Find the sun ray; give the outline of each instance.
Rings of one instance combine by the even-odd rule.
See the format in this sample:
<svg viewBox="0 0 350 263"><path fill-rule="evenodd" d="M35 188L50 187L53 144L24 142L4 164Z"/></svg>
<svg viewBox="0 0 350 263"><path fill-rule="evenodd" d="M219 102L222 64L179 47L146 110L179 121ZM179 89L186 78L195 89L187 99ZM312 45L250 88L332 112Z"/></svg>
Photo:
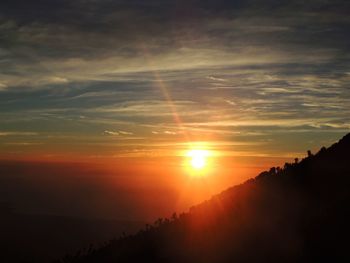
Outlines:
<svg viewBox="0 0 350 263"><path fill-rule="evenodd" d="M154 69L154 65L152 61L151 57L147 49L143 44L142 48L145 59L146 58L158 87L166 101L172 113L173 117L175 123L181 131L184 136L186 141L190 141L188 134L186 131L185 127L183 126L182 121L174 103L171 97L171 95L168 89L164 83L164 82L160 76L158 70Z"/></svg>

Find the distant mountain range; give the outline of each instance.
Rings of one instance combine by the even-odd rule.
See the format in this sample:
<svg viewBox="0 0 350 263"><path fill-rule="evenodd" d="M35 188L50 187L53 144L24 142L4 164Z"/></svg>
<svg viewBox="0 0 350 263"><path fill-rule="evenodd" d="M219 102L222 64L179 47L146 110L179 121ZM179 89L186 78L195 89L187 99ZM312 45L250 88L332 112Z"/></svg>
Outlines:
<svg viewBox="0 0 350 263"><path fill-rule="evenodd" d="M350 224L350 133L327 149L323 147L316 155L309 152L307 157L300 161L296 159L294 163L286 163L283 168L275 167L240 185L232 187L201 204L191 208L189 212L178 215L174 214L172 218L159 219L152 225L148 225L136 234L116 239L97 249L92 249L67 256L58 262L94 262L98 263L115 262L254 262L350 262L349 246L350 242L349 228Z"/></svg>

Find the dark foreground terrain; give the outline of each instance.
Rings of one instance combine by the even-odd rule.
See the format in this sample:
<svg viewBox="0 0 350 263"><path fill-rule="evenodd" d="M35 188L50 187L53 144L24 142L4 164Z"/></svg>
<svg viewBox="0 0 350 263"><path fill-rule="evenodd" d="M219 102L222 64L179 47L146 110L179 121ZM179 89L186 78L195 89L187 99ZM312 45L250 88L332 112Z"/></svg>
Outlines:
<svg viewBox="0 0 350 263"><path fill-rule="evenodd" d="M130 233L134 232L145 224L140 222L112 220L94 219L87 219L61 216L41 215L32 215L1 211L0 218L0 263L15 262L51 262L66 253L76 251L82 247L89 248L91 244L101 244L111 239L117 235L121 235L124 231Z"/></svg>
<svg viewBox="0 0 350 263"><path fill-rule="evenodd" d="M323 148L315 155L308 153L308 157L292 164L286 163L283 168L273 168L242 184L231 188L203 203L192 208L189 213L174 215L169 219L160 219L135 235L119 238L99 248L67 256L59 262L94 262L98 263L111 262L350 262L349 248L350 168L350 133L337 143L327 149Z"/></svg>

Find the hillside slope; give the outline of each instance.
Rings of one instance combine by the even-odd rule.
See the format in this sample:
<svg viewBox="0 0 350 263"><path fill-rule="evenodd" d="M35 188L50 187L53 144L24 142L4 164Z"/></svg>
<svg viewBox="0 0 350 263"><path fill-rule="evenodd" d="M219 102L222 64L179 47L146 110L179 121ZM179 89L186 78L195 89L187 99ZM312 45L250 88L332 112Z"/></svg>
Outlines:
<svg viewBox="0 0 350 263"><path fill-rule="evenodd" d="M337 143L328 148L322 148L318 153L293 164L286 164L284 168L273 168L248 181L241 185L233 187L197 206L191 208L190 212L170 219L160 219L152 226L148 226L135 235L112 241L105 246L82 255L66 257L64 262L227 262L318 262L326 260L348 262L350 258L348 251L349 241L350 165L350 133Z"/></svg>

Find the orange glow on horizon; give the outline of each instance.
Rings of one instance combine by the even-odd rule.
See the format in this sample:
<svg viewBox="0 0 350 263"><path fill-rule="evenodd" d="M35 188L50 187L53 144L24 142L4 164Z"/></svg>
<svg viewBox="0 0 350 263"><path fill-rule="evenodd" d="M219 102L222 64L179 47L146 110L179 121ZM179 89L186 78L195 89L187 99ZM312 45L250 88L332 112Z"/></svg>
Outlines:
<svg viewBox="0 0 350 263"><path fill-rule="evenodd" d="M66 155L64 159L59 155L53 155L46 158L42 155L23 156L16 161L24 161L23 166L29 168L23 169L23 173L28 172L36 178L36 174L42 175L46 173L52 178L64 176L63 184L59 187L64 188L65 179L77 180L76 178L99 188L106 189L106 194L113 196L115 192L122 192L124 201L119 201L131 209L125 211L125 216L145 218L150 221L159 216L167 217L174 211L180 212L187 211L191 206L201 203L231 186L239 184L272 166L280 165L291 159L283 158L279 159L262 157L237 157L223 156L220 148L215 148L207 142L192 142L182 148L182 151L177 151L173 156L98 158L89 158L82 155ZM192 166L192 155L197 156L198 151L205 156L205 164L200 170ZM115 199L116 202L123 199ZM19 166L14 163L14 167Z"/></svg>

